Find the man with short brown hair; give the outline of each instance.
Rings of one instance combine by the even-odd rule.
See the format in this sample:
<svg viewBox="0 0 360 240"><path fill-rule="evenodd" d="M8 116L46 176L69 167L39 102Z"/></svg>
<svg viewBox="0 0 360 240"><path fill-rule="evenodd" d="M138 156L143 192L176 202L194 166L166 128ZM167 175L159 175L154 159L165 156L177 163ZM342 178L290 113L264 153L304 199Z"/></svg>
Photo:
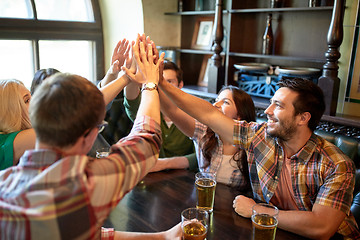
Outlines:
<svg viewBox="0 0 360 240"><path fill-rule="evenodd" d="M163 60L163 56L155 63L151 48L146 50L147 46L138 39L133 49L139 72L144 80L144 88L138 114L132 130L130 134L112 146L110 155L106 158L96 159L86 156L96 138L105 114L104 97L97 87L86 79L76 75L59 73L45 81L34 94L30 107L30 117L37 136L36 149L25 152L18 165L0 172L0 239L101 239L172 239L181 239L181 229L179 224L167 231L156 233L138 233L106 231L101 231L104 222L111 210L115 207L125 194L133 188L148 172L156 163L161 142L159 97L157 89L146 89L146 85L158 85L160 66ZM123 69L129 74L133 74L129 69ZM126 77L123 81L130 81Z"/></svg>

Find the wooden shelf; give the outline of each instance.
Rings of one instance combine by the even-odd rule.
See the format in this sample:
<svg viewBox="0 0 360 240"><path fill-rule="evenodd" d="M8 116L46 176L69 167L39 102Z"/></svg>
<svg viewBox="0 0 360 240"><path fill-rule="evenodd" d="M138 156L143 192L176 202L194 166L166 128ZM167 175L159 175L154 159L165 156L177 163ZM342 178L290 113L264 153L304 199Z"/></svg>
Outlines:
<svg viewBox="0 0 360 240"><path fill-rule="evenodd" d="M187 85L182 88L182 90L185 92L201 98L205 98L212 99L212 100L216 99L218 95L216 94L207 92L207 88L205 87L198 86L192 85Z"/></svg>
<svg viewBox="0 0 360 240"><path fill-rule="evenodd" d="M229 52L229 56L244 57L249 58L268 59L284 60L295 61L314 62L321 63L325 63L326 60L325 57L321 59L314 58L298 57L285 56L277 55L267 55L259 54L243 53L239 53Z"/></svg>
<svg viewBox="0 0 360 240"><path fill-rule="evenodd" d="M208 55L213 55L214 53L213 51L209 50L204 50L188 49L179 49L181 48L175 50L181 53L195 54ZM223 52L220 54L223 56L226 54Z"/></svg>
<svg viewBox="0 0 360 240"><path fill-rule="evenodd" d="M181 53L197 54L201 54L205 55L209 54L211 55L215 53L210 50L204 50L188 49L177 49L176 51L180 52Z"/></svg>
<svg viewBox="0 0 360 240"><path fill-rule="evenodd" d="M214 56L214 52L209 49L203 50L192 49L194 37L197 31L196 26L205 19L217 19L216 27L218 39L222 39L221 45L224 49L216 59L220 64L210 66L225 65L215 73L211 75L209 87L205 90L190 88L198 95L208 95L207 91L214 92L222 85L236 85L235 72L233 65L239 62L265 62L274 66L325 68L324 64L328 61L325 56L328 50L327 37L328 32L334 10L339 11L338 5L330 6L308 7L308 1L293 0L285 4L280 8L269 8L269 1L237 0L228 0L223 5L226 9L220 7L221 13L213 10L195 11L195 0L183 0L183 9L187 11L177 12L168 12L164 14L181 18L181 48L174 49L179 56L179 64L184 70L184 78L189 85L197 85L206 69L204 64L209 56ZM265 55L261 54L262 41L267 15L273 12L274 55ZM259 107L264 107L268 105L268 99L256 99L255 104ZM224 31L224 39L220 31Z"/></svg>
<svg viewBox="0 0 360 240"><path fill-rule="evenodd" d="M315 11L332 11L333 9L333 7L331 6L329 7L300 7L292 8L294 7L278 8L263 8L243 9L236 9L228 10L227 12L232 14L241 13L256 13L279 12L296 12Z"/></svg>
<svg viewBox="0 0 360 240"><path fill-rule="evenodd" d="M317 11L332 11L334 7L330 6L325 6L327 7L300 7L292 8L294 7L276 8L261 8L243 9L239 9L223 10L223 14L252 13L258 13L279 12L296 12ZM187 16L208 15L215 15L215 11L211 10L212 11L194 11L172 12L166 12L165 15L183 16Z"/></svg>
<svg viewBox="0 0 360 240"><path fill-rule="evenodd" d="M169 15L182 16L190 16L207 15L215 15L215 11L214 10L212 11L191 11L175 12L169 12L165 13L165 15Z"/></svg>

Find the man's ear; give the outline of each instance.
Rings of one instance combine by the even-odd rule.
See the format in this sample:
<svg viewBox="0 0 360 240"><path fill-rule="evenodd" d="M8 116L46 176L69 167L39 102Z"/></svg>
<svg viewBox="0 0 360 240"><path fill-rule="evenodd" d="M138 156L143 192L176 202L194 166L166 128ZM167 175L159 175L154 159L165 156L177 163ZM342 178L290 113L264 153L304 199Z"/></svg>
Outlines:
<svg viewBox="0 0 360 240"><path fill-rule="evenodd" d="M183 88L184 84L183 80L182 82L181 80L179 84L178 83L179 89Z"/></svg>
<svg viewBox="0 0 360 240"><path fill-rule="evenodd" d="M91 149L96 139L98 134L98 130L97 128L93 128L87 135L82 137L82 144L83 154L87 154Z"/></svg>
<svg viewBox="0 0 360 240"><path fill-rule="evenodd" d="M309 112L305 112L300 114L299 113L300 120L299 124L302 125L308 125L308 121L309 122L311 118L311 114Z"/></svg>

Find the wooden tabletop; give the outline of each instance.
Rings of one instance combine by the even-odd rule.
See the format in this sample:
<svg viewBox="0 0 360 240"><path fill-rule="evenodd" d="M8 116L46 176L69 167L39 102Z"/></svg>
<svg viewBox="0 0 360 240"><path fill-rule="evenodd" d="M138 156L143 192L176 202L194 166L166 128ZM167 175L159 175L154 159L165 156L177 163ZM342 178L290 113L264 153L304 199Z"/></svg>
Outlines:
<svg viewBox="0 0 360 240"><path fill-rule="evenodd" d="M155 173L150 173L131 191L123 198L115 209L111 213L105 226L115 228L115 230L137 232L156 232L166 230L172 227L181 221L180 215L183 209L196 206L196 189L194 183L194 173L186 170L170 170ZM217 184L215 197L214 210L210 217L209 232L208 230L207 240L214 240L251 239L252 233L252 227L251 220L240 216L233 210L232 203L234 198L238 193L227 186L222 184ZM277 228L276 240L288 240L307 239L302 237Z"/></svg>

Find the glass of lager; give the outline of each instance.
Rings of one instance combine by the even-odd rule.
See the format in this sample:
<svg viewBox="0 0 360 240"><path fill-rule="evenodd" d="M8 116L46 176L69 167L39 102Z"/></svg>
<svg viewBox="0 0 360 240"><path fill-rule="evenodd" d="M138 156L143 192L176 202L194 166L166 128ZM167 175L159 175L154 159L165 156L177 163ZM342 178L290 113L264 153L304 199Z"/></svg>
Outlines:
<svg viewBox="0 0 360 240"><path fill-rule="evenodd" d="M195 180L197 195L197 203L196 207L207 211L210 213L213 211L214 199L215 196L216 180L215 174L207 172L197 172L195 176Z"/></svg>
<svg viewBox="0 0 360 240"><path fill-rule="evenodd" d="M251 215L253 230L252 239L255 240L274 240L275 238L277 225L278 223L277 219L278 213L278 208L269 204L261 203L257 204L252 207L252 217Z"/></svg>
<svg viewBox="0 0 360 240"><path fill-rule="evenodd" d="M190 208L183 210L181 214L181 226L183 233L183 240L203 240L207 237L206 236L208 228L209 216L208 212L204 210L195 208Z"/></svg>
<svg viewBox="0 0 360 240"><path fill-rule="evenodd" d="M105 158L109 155L110 151L110 147L105 147L107 148L101 148L96 150L96 158Z"/></svg>

